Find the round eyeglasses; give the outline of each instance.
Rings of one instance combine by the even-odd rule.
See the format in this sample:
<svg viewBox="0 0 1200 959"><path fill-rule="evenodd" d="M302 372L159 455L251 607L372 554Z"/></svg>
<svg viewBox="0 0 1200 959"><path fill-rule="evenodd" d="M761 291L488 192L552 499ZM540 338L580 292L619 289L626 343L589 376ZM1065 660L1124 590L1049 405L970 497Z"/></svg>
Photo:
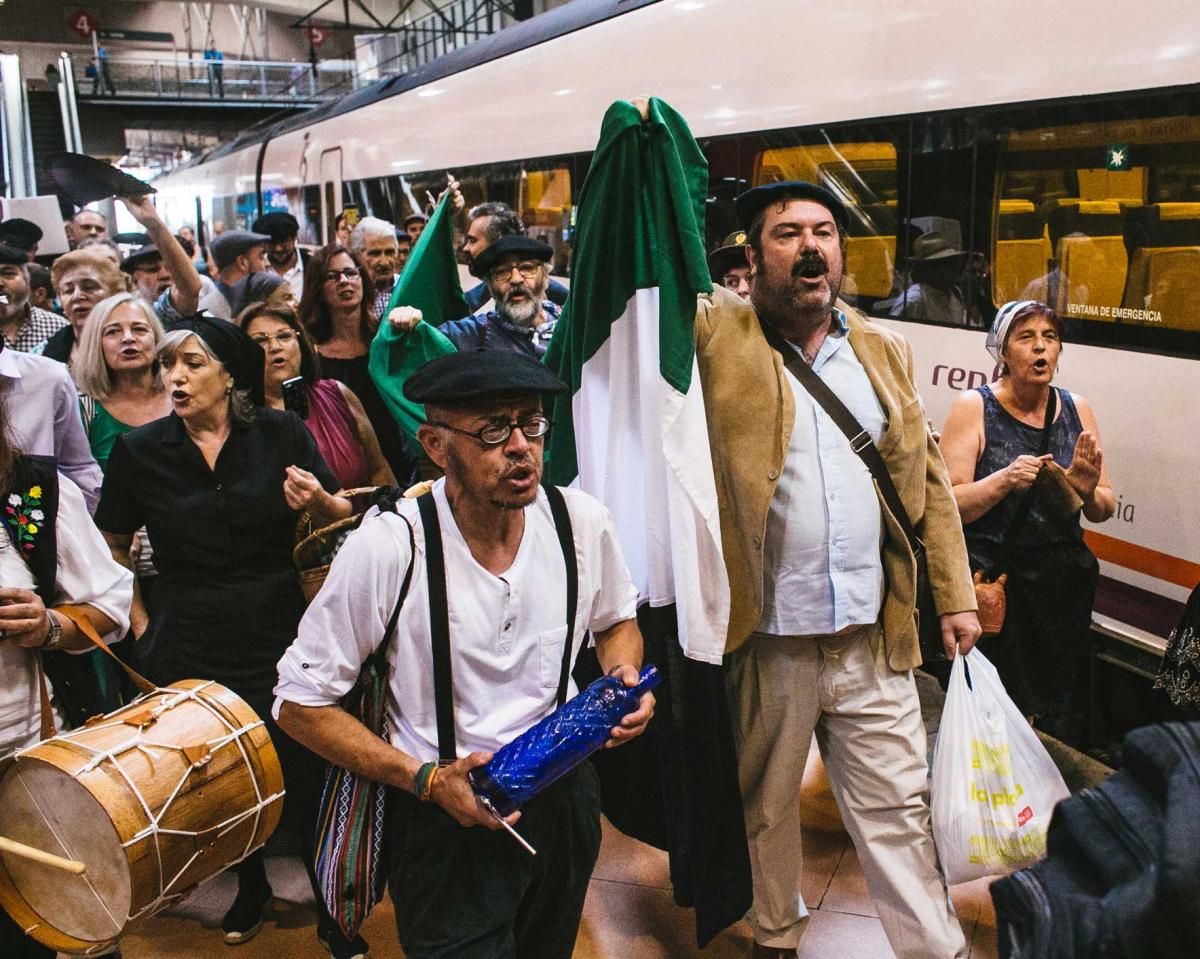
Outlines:
<svg viewBox="0 0 1200 959"><path fill-rule="evenodd" d="M519 429L526 438L532 440L545 436L551 428L551 420L540 414L529 417L522 421L509 423L498 422L490 423L476 431L468 431L442 421L430 421L429 425L448 429L473 438L487 446L498 446L508 441L514 429Z"/></svg>

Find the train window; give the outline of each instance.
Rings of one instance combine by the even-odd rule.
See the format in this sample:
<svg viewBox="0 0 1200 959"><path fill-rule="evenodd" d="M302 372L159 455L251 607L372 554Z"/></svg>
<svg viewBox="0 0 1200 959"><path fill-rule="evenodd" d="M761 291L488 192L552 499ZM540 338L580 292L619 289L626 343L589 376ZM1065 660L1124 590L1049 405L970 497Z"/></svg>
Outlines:
<svg viewBox="0 0 1200 959"><path fill-rule="evenodd" d="M1113 328L1200 332L1200 168L1194 160L1200 145L1200 118L1185 116L1089 122L1013 131L1003 141L995 203L993 296L997 302L1015 298L1035 298L1052 304L1080 337Z"/></svg>
<svg viewBox="0 0 1200 959"><path fill-rule="evenodd" d="M301 225L300 242L310 246L320 246L324 245L321 226L321 206L320 187L313 185L303 186L300 196L300 210L301 214L298 218Z"/></svg>
<svg viewBox="0 0 1200 959"><path fill-rule="evenodd" d="M571 228L573 207L571 170L563 166L545 170L523 170L518 182L519 188L516 208L525 226L527 234L552 246L555 251L551 273L562 274L568 273L569 245L566 240Z"/></svg>
<svg viewBox="0 0 1200 959"><path fill-rule="evenodd" d="M219 196L212 199L212 223L214 230L219 223L221 230L241 228L238 219L238 196Z"/></svg>

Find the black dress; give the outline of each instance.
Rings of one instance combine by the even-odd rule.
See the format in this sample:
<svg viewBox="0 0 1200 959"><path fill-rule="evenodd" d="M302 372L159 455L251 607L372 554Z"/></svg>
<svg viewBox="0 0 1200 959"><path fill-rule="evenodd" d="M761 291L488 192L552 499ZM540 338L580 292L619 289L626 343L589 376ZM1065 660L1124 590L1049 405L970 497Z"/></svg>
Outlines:
<svg viewBox="0 0 1200 959"><path fill-rule="evenodd" d="M292 556L297 514L287 506L283 493L286 466L295 465L314 474L327 491L339 488L302 421L292 412L258 409L251 424L233 427L211 470L175 413L118 437L112 451L94 521L105 532L130 535L144 524L153 543L159 574L148 629L136 645L136 661L150 679L160 685L191 678L215 680L240 695L263 718L279 751L293 813L310 804L320 768L314 757L281 734L270 717L277 662L294 638L305 606Z"/></svg>
<svg viewBox="0 0 1200 959"><path fill-rule="evenodd" d="M399 486L403 489L419 480L419 460L408 438L390 414L369 373L369 353L349 359L319 356L322 375L345 384L359 399L379 442L382 454L390 466Z"/></svg>

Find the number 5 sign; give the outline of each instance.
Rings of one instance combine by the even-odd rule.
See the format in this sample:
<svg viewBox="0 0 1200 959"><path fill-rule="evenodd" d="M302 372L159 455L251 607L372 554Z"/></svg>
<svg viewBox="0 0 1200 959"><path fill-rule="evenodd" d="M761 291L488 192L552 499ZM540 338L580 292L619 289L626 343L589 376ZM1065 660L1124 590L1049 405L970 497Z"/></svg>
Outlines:
<svg viewBox="0 0 1200 959"><path fill-rule="evenodd" d="M83 39L90 39L100 26L97 20L92 14L82 10L78 10L67 17L68 27Z"/></svg>

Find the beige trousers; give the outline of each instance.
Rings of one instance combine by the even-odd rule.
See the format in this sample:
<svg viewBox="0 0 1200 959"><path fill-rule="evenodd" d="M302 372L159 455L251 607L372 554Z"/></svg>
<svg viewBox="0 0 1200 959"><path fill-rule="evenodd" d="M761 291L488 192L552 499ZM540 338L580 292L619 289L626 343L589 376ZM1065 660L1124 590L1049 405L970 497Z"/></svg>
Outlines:
<svg viewBox="0 0 1200 959"><path fill-rule="evenodd" d="M854 844L882 925L898 959L951 959L966 956L966 943L939 871L931 832L927 782L926 739L913 674L896 672L887 665L880 626L874 625L842 637L773 637L754 635L727 659L727 684L753 875L754 903L748 915L757 943L790 949L799 945L808 912L800 894L802 869L800 791L806 761L814 732L843 821Z"/></svg>

